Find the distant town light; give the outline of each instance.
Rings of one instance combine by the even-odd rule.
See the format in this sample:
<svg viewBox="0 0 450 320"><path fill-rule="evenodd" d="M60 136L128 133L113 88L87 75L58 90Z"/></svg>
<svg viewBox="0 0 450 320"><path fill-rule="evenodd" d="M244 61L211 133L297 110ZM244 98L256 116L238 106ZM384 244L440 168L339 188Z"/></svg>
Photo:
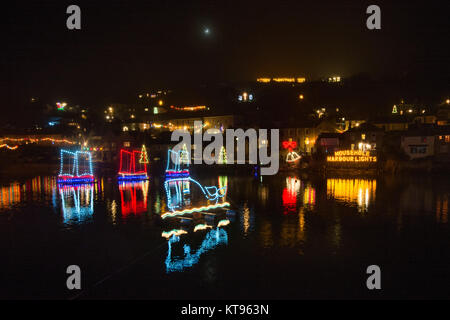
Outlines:
<svg viewBox="0 0 450 320"><path fill-rule="evenodd" d="M446 104L450 104L450 99L447 99L446 102Z"/></svg>
<svg viewBox="0 0 450 320"><path fill-rule="evenodd" d="M290 82L294 82L297 80L294 78L273 78L272 81L277 82L287 82L292 83Z"/></svg>
<svg viewBox="0 0 450 320"><path fill-rule="evenodd" d="M304 99L304 95L302 94L300 94L299 97L300 100L303 100Z"/></svg>
<svg viewBox="0 0 450 320"><path fill-rule="evenodd" d="M159 106L162 106L163 104L163 100L159 100L158 102Z"/></svg>

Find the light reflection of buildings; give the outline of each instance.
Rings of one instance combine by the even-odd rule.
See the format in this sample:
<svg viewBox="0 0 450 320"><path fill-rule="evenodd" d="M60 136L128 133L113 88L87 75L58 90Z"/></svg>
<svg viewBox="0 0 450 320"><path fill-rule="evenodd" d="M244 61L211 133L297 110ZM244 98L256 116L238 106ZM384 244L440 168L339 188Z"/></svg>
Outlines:
<svg viewBox="0 0 450 320"><path fill-rule="evenodd" d="M333 178L331 179L327 179L327 197L350 204L356 204L359 212L364 212L368 210L369 204L370 202L375 200L376 183L376 179L337 179Z"/></svg>
<svg viewBox="0 0 450 320"><path fill-rule="evenodd" d="M226 176L219 176L218 179L218 187L219 189L224 188L225 192L224 196L222 198L224 202L226 201L226 197L228 190L228 177Z"/></svg>
<svg viewBox="0 0 450 320"><path fill-rule="evenodd" d="M6 187L1 187L0 192L0 209L5 209L10 207L21 201L21 187L19 183L12 183L14 184L10 184L10 186Z"/></svg>
<svg viewBox="0 0 450 320"><path fill-rule="evenodd" d="M25 201L52 200L55 207L56 205L56 179L53 177L36 177L23 183L14 182L7 186L0 187L0 209L6 209Z"/></svg>
<svg viewBox="0 0 450 320"><path fill-rule="evenodd" d="M205 237L200 246L196 251L192 250L190 245L184 244L183 249L183 254L177 257L173 254L172 250L172 245L180 241L180 237L175 235L170 238L168 242L168 251L167 256L165 261L167 273L184 271L186 269L191 267L199 262L201 256L205 253L213 249L222 244L227 245L228 243L228 237L227 233L224 229L220 228L216 228L206 233Z"/></svg>
<svg viewBox="0 0 450 320"><path fill-rule="evenodd" d="M286 187L283 191L282 198L284 210L283 211L284 214L293 213L297 213L297 206L299 202L299 198L302 199L302 206L306 208L311 209L314 207L316 199L316 190L312 187L310 183L304 183L299 179L295 177L286 177Z"/></svg>
<svg viewBox="0 0 450 320"><path fill-rule="evenodd" d="M252 232L254 227L254 216L247 204L246 201L240 211L242 212L240 219L241 230L245 237L246 236L247 236L249 232Z"/></svg>
<svg viewBox="0 0 450 320"><path fill-rule="evenodd" d="M93 202L94 204L94 187L90 183L85 185L77 186L72 186L68 185L59 187L59 191L61 199L61 207L63 215L63 221L67 224L84 222L91 217L94 211Z"/></svg>
<svg viewBox="0 0 450 320"><path fill-rule="evenodd" d="M261 222L261 227L258 229L260 229L259 234L261 238L261 246L264 248L269 248L273 247L274 243L273 233L272 228L272 224L269 220L265 220Z"/></svg>
<svg viewBox="0 0 450 320"><path fill-rule="evenodd" d="M147 201L149 181L147 179L146 181L134 182L123 182L119 184L119 188L121 199L121 207L122 215L126 216L130 214L137 214L142 213L147 211Z"/></svg>
<svg viewBox="0 0 450 320"><path fill-rule="evenodd" d="M436 201L436 221L439 223L448 223L448 212L449 206L448 197L447 193L442 195L438 195Z"/></svg>
<svg viewBox="0 0 450 320"><path fill-rule="evenodd" d="M315 188L311 187L311 185L309 184L307 184L303 191L303 206L307 208L313 208L316 202L316 192Z"/></svg>

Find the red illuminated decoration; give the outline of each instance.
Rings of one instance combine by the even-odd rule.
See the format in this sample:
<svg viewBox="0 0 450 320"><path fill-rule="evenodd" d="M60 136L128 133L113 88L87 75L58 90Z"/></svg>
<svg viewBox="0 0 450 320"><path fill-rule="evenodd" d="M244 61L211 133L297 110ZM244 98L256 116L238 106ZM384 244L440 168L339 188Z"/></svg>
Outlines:
<svg viewBox="0 0 450 320"><path fill-rule="evenodd" d="M289 149L289 151L291 151L297 147L297 142L295 141L290 140L288 141L283 141L282 144L284 149Z"/></svg>
<svg viewBox="0 0 450 320"><path fill-rule="evenodd" d="M147 179L147 161L140 161L143 157L142 151L135 150L129 151L121 148L120 155L119 179L124 180L143 180ZM145 150L145 152L145 158L147 155Z"/></svg>
<svg viewBox="0 0 450 320"><path fill-rule="evenodd" d="M288 150L289 151L286 158L286 162L291 163L291 162L295 162L301 158L301 156L296 152L292 150L297 147L297 143L296 141L292 141L291 137L289 140L290 141L283 141L282 144L283 148Z"/></svg>

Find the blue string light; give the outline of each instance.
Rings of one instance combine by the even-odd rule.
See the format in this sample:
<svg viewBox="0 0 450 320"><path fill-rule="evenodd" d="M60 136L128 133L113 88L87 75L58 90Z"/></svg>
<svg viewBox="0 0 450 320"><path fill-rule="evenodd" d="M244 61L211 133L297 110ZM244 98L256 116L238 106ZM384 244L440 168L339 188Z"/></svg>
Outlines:
<svg viewBox="0 0 450 320"><path fill-rule="evenodd" d="M90 152L84 151L80 151L72 152L67 150L61 149L60 154L60 172L58 178L58 183L86 183L93 182L94 180L92 165L92 157ZM73 156L73 164L71 172L66 172L68 173L63 172L64 166L64 155L67 154ZM80 174L79 169L79 155L87 155L88 159L88 167L86 171Z"/></svg>

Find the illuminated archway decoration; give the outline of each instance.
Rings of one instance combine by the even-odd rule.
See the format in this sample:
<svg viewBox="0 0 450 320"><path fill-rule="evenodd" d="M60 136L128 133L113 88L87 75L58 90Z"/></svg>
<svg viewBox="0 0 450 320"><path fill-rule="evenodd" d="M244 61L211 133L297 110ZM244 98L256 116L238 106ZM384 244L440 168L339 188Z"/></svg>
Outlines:
<svg viewBox="0 0 450 320"><path fill-rule="evenodd" d="M289 140L290 141L283 141L282 144L284 149L288 149L288 153L286 157L286 162L290 163L298 161L301 157L297 152L293 151L297 146L297 142L296 141L292 141L291 137Z"/></svg>
<svg viewBox="0 0 450 320"><path fill-rule="evenodd" d="M118 179L121 181L128 180L144 180L148 179L147 172L147 168L146 163L141 163L143 162L136 160L142 158L142 152L136 150L130 151L121 149L120 154L120 160L119 175Z"/></svg>
<svg viewBox="0 0 450 320"><path fill-rule="evenodd" d="M60 172L58 176L58 183L87 183L94 182L94 179L92 167L92 157L90 152L84 151L80 151L72 152L67 150L61 149L60 158Z"/></svg>

